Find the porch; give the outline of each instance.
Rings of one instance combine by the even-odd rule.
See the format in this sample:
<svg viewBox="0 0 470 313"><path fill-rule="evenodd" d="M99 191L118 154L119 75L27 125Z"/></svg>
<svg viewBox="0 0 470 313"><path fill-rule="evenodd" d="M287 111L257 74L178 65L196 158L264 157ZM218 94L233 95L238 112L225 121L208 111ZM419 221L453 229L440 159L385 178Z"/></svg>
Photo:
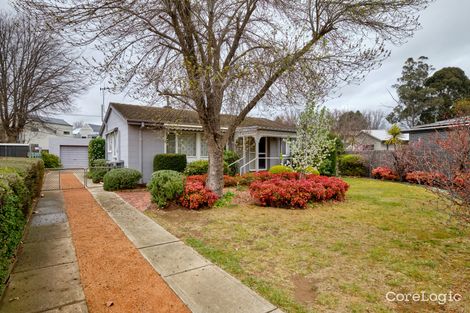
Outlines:
<svg viewBox="0 0 470 313"><path fill-rule="evenodd" d="M240 159L235 162L238 166L240 174L266 170L275 165L282 164L288 164L290 157L289 147L287 141L290 138L295 137L295 132L268 130L250 129L242 129L237 131L234 138L235 151L240 155Z"/></svg>

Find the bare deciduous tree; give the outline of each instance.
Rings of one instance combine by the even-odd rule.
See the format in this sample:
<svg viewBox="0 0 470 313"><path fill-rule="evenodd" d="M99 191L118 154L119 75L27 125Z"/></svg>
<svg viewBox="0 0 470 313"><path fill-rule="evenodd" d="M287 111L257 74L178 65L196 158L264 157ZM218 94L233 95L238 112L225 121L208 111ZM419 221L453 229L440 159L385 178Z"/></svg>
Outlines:
<svg viewBox="0 0 470 313"><path fill-rule="evenodd" d="M67 110L71 105L72 97L84 89L80 82L80 76L77 65L67 57L68 51L62 47L61 43L54 35L40 30L34 22L22 15L13 16L0 13L0 140L8 142L17 142L19 135L27 124L35 116L52 112Z"/></svg>
<svg viewBox="0 0 470 313"><path fill-rule="evenodd" d="M385 115L384 111L380 110L367 110L362 112L363 115L367 121L368 127L368 129L385 129L385 123L384 123L386 115Z"/></svg>
<svg viewBox="0 0 470 313"><path fill-rule="evenodd" d="M167 95L197 112L208 142L209 166L208 187L221 195L223 183L223 148L236 129L255 106L276 103L285 107L290 103L301 101L306 93L319 97L338 83L360 78L390 54L383 46L386 41L398 43L412 34L418 25L416 14L431 0L302 0L137 0L133 1L103 0L22 0L16 2L17 6L45 20L51 28L59 30L74 44L96 44L96 48L104 54L104 60L94 69L111 74L114 83L121 87L128 84L141 96ZM221 130L220 115L223 110L236 113L226 131Z"/></svg>

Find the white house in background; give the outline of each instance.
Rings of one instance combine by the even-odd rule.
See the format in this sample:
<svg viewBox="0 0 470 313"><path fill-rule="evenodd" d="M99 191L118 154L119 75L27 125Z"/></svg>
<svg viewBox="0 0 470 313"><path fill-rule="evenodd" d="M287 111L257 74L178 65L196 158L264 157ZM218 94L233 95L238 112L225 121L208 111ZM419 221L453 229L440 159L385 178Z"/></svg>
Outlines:
<svg viewBox="0 0 470 313"><path fill-rule="evenodd" d="M387 145L386 141L390 139L391 137L387 130L376 129L378 130L362 130L358 136L356 137L354 145L347 147L347 150L359 150L363 151L366 150L370 151L374 150L378 151L387 150L394 150L394 145ZM409 134L401 134L400 139L403 143L407 144L409 141Z"/></svg>
<svg viewBox="0 0 470 313"><path fill-rule="evenodd" d="M188 162L207 159L207 144L196 111L177 109L167 107L154 107L114 103L110 103L99 134L106 139L106 157L108 161L122 162L125 167L137 169L143 174L143 181L147 183L153 171L153 159L156 154L169 153L179 153L186 154ZM241 172L265 170L287 158L289 154L288 148L284 139L295 137L295 128L278 122L263 118L247 117L237 129L232 142L240 156L239 165ZM226 129L230 121L234 116L222 114L221 123L222 130Z"/></svg>
<svg viewBox="0 0 470 313"><path fill-rule="evenodd" d="M71 125L62 119L46 117L34 117L31 122L26 125L25 128L20 136L20 143L33 144L38 146L40 150L49 150L49 142L51 138L72 138L72 125Z"/></svg>
<svg viewBox="0 0 470 313"><path fill-rule="evenodd" d="M99 136L99 132L101 127L101 125L86 123L82 126L82 127L74 129L72 133L73 133L74 137L83 138L94 138L98 136Z"/></svg>

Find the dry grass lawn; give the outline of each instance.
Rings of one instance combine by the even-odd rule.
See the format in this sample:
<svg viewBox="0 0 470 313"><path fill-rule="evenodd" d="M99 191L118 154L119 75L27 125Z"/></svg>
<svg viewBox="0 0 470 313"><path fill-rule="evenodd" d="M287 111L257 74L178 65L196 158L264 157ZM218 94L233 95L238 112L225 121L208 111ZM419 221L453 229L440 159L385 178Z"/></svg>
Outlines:
<svg viewBox="0 0 470 313"><path fill-rule="evenodd" d="M232 203L218 208L200 211L176 210L164 211L151 210L146 213L171 232L184 240L201 253L287 312L465 312L470 306L470 259L470 230L449 217L438 205L435 198L421 187L404 184L365 179L346 179L351 186L345 202L314 205L305 210L292 210L258 207L250 203L247 191L234 191L236 196ZM440 305L428 302L412 303L393 303L386 301L385 294L389 291L407 293L413 292L446 293L450 291L464 295L463 301Z"/></svg>

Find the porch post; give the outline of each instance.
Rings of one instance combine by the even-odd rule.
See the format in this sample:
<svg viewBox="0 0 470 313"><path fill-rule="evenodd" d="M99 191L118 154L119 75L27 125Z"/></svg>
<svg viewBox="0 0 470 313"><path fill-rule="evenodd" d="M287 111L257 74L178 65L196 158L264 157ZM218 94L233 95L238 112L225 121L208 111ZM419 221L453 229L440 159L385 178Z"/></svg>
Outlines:
<svg viewBox="0 0 470 313"><path fill-rule="evenodd" d="M255 165L255 169L257 173L259 170L259 158L258 160L259 154L259 144L260 138L257 136L254 137L255 141L255 158L256 160Z"/></svg>
<svg viewBox="0 0 470 313"><path fill-rule="evenodd" d="M243 153L242 157L243 159L243 165L245 165L246 164L245 159L246 155L245 144L245 136L242 136L242 145L243 149L242 147Z"/></svg>

